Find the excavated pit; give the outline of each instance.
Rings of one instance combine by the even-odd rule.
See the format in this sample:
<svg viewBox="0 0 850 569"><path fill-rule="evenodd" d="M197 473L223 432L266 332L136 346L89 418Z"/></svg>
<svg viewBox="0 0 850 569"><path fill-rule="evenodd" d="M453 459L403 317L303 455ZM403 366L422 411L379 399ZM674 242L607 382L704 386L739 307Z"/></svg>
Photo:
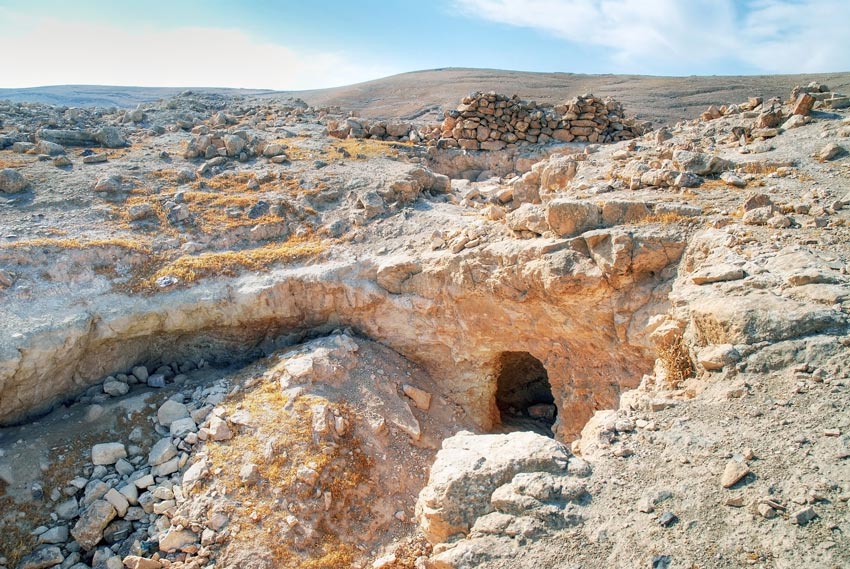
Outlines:
<svg viewBox="0 0 850 569"><path fill-rule="evenodd" d="M461 255L434 254L417 259L401 256L278 270L268 274L216 280L188 289L146 297L107 293L85 303L56 306L59 298L28 305L32 327L21 321L0 351L0 424L14 424L30 419L115 374L128 372L134 365L197 364L201 358L218 366L246 362L307 337L349 327L361 336L384 344L426 369L440 387L439 395L456 404L465 417L485 432L505 422L499 407L498 362L502 354L524 353L544 366L551 392L528 395L521 405L541 404L558 406L551 429L560 441L574 438L595 410L616 406L621 390L633 388L652 368L656 353L646 338L648 319L669 309L665 294L684 244L682 233L675 229L617 229L594 234L593 239L508 241ZM62 322L50 318L60 308L66 311ZM517 373L505 372L502 382Z"/></svg>

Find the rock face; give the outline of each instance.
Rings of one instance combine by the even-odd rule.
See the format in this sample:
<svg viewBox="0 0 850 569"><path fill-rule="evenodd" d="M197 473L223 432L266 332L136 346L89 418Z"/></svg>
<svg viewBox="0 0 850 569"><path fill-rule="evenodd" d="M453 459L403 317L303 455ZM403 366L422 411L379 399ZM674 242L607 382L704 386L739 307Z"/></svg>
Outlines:
<svg viewBox="0 0 850 569"><path fill-rule="evenodd" d="M621 388L635 385L641 374L651 369L653 357L647 343L639 337L642 327L631 323L635 303L655 303L652 293L665 267L676 261L683 248L683 235L675 228L660 230L639 227L595 230L579 248L567 242L539 245L516 242L475 251L476 265L489 268L483 281L469 273L467 256L446 252L420 264L420 272L404 258L378 266L371 261L275 272L268 278L244 278L234 286L212 282L168 297L101 299L109 321L92 327L88 321L99 309L93 308L51 331L42 330L23 341L52 346L56 336L64 338L61 350L4 351L0 371L5 396L0 404L1 419L7 422L69 390L73 381L68 361L75 361L75 374L95 379L145 360L154 343L158 353L172 352L171 359L180 359L189 354L179 341L196 330L214 331L222 350L229 344L242 351L282 331L313 328L331 322L350 324L422 361L436 377L442 377L464 411L485 429L499 422L493 399L496 361L503 351L528 352L545 365L559 414L555 429L565 439L576 433L601 401L615 402ZM456 317L448 324L440 312L450 305ZM587 300L608 294L609 301L602 305ZM512 315L518 310L535 316L518 320ZM550 337L569 338L569 345L551 341ZM467 330L475 330L476 340L470 343ZM54 379L49 383L38 379L49 373ZM584 354L599 354L592 363ZM102 357L100 349L110 352L110 358ZM518 265L519 258L535 259ZM111 347L124 344L118 353ZM615 317L622 309L625 319ZM586 316L574 318L578 310Z"/></svg>

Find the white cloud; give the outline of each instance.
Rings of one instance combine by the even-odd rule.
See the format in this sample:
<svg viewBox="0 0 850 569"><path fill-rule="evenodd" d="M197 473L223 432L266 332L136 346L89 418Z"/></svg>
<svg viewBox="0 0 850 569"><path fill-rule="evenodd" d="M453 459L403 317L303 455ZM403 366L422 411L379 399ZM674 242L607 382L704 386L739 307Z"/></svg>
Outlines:
<svg viewBox="0 0 850 569"><path fill-rule="evenodd" d="M19 87L64 84L92 84L146 86L265 88L285 90L310 89L344 85L382 77L399 71L356 61L344 53L299 51L280 44L259 41L237 29L183 27L168 29L139 28L129 29L99 23L33 19L0 7L0 53L4 53L0 87Z"/></svg>
<svg viewBox="0 0 850 569"><path fill-rule="evenodd" d="M620 70L644 73L693 70L724 69L731 61L770 73L830 72L850 69L850 36L845 29L850 19L850 3L846 0L753 0L745 3L733 0L456 0L456 5L468 16L513 26L536 29L575 43L603 48L610 53L611 64Z"/></svg>

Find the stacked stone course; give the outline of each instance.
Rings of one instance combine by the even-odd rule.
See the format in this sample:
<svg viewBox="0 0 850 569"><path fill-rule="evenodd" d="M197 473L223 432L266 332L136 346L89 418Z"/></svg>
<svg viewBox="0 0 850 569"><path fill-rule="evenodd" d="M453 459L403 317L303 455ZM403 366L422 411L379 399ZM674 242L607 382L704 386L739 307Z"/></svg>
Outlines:
<svg viewBox="0 0 850 569"><path fill-rule="evenodd" d="M568 142L615 142L634 138L644 133L647 126L625 117L622 104L610 98L601 99L590 94L576 97L565 103L550 107L493 92L486 93L476 92L464 98L456 110L446 112L437 144L439 148L461 148L469 150L500 150L520 145L555 141Z"/></svg>

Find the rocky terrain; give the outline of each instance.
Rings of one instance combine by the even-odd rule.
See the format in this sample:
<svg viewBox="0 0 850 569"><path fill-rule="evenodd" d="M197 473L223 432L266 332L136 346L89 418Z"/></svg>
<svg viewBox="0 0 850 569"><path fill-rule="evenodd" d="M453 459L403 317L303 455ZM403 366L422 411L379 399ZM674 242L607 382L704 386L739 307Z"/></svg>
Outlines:
<svg viewBox="0 0 850 569"><path fill-rule="evenodd" d="M530 102L534 92L461 94L437 116L374 115L284 96L189 92L127 109L0 102L0 567L23 569L271 567L449 568L474 567L843 567L850 564L850 414L846 408L849 377L850 110L842 85L800 79L783 85L781 98L751 82L747 95L699 110L693 119L653 129L632 117L645 111L580 92L564 92L549 106Z"/></svg>

